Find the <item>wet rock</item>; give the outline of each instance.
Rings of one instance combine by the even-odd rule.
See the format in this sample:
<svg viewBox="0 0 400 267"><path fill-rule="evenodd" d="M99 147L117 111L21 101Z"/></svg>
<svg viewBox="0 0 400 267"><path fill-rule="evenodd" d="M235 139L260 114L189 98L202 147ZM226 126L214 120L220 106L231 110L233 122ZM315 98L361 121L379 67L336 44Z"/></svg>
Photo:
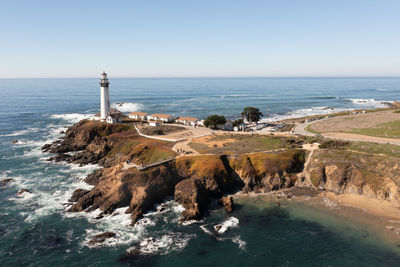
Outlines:
<svg viewBox="0 0 400 267"><path fill-rule="evenodd" d="M24 188L22 189L17 192L18 197L19 196L22 195L24 193L30 193L30 191L28 189Z"/></svg>
<svg viewBox="0 0 400 267"><path fill-rule="evenodd" d="M191 179L186 179L177 184L175 188L175 201L182 205L186 209L182 213L182 220L187 220L200 219L202 216L206 206L209 201L209 197L207 192L204 186L199 179L193 178L189 178Z"/></svg>
<svg viewBox="0 0 400 267"><path fill-rule="evenodd" d="M58 162L65 161L70 162L71 156L63 153L61 153L49 158L48 157L47 161L53 161Z"/></svg>
<svg viewBox="0 0 400 267"><path fill-rule="evenodd" d="M79 200L77 199L79 199L86 194L90 192L90 190L88 190L77 188L79 189L76 189L73 193L71 197L68 201L71 202L75 202Z"/></svg>
<svg viewBox="0 0 400 267"><path fill-rule="evenodd" d="M103 243L105 240L116 236L117 235L113 232L106 232L93 236L89 242L89 244L94 245Z"/></svg>
<svg viewBox="0 0 400 267"><path fill-rule="evenodd" d="M85 178L85 182L91 185L96 185L98 184L100 180L103 175L103 170L101 169L99 170L97 170L90 174Z"/></svg>
<svg viewBox="0 0 400 267"><path fill-rule="evenodd" d="M42 147L42 151L45 152L51 151L50 150L52 145L50 144L46 144Z"/></svg>
<svg viewBox="0 0 400 267"><path fill-rule="evenodd" d="M4 179L0 181L0 187L8 186L13 180L12 178L6 178L8 179Z"/></svg>
<svg viewBox="0 0 400 267"><path fill-rule="evenodd" d="M214 226L214 230L217 234L222 227L222 224L218 224Z"/></svg>
<svg viewBox="0 0 400 267"><path fill-rule="evenodd" d="M225 211L229 213L233 211L233 209L234 205L233 200L231 196L226 196L222 197L219 201L219 202L223 207L224 205Z"/></svg>

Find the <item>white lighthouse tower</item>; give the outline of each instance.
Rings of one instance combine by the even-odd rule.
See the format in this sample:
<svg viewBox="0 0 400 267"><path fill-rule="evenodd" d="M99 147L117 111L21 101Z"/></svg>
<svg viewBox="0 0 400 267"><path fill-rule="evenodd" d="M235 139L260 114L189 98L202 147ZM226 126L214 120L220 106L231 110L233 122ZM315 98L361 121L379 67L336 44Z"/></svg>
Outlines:
<svg viewBox="0 0 400 267"><path fill-rule="evenodd" d="M107 76L107 75L104 71L101 75L100 86L101 84L101 118L102 120L106 120L109 114L110 110L110 105L109 86L109 82Z"/></svg>

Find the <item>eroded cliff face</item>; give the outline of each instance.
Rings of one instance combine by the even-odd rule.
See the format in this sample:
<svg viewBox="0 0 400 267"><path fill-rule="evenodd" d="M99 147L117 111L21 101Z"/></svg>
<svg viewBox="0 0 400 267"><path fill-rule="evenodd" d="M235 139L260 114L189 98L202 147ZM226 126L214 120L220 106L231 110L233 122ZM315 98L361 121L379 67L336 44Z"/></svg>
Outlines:
<svg viewBox="0 0 400 267"><path fill-rule="evenodd" d="M161 202L168 196L174 196L175 200L185 208L182 214L182 220L198 219L202 217L210 201L221 198L227 193L231 193L246 187L247 192L259 187L264 192L293 186L296 172L300 171L304 160L304 153L300 150L289 150L291 151L272 153L267 155L256 154L236 156L214 155L182 157L165 164L140 171L135 168L123 169L123 164L99 170L88 176L87 182L96 185L91 191L82 196L71 206L70 211L76 212L86 210L90 211L99 208L106 214L112 213L116 208L128 206L127 212L131 214L133 224L156 204ZM254 161L255 166L252 165L250 173L242 169L241 163ZM254 172L255 176L250 175Z"/></svg>
<svg viewBox="0 0 400 267"><path fill-rule="evenodd" d="M316 150L312 155L304 172L306 180L302 182L298 180L298 185L307 185L322 189L329 190L338 193L353 193L390 201L396 204L400 204L400 159L392 158L384 156L366 154L348 151L334 150Z"/></svg>

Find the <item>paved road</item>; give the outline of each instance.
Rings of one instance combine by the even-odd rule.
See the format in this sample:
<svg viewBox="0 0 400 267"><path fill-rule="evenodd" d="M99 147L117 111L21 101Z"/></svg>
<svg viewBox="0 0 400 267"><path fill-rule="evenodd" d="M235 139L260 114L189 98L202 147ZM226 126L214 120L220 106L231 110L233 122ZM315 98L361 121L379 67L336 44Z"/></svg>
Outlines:
<svg viewBox="0 0 400 267"><path fill-rule="evenodd" d="M316 136L317 134L309 132L305 130L306 127L312 124L326 119L321 119L323 120L317 120L309 122L305 122L298 125L294 127L294 134L296 134L308 136Z"/></svg>

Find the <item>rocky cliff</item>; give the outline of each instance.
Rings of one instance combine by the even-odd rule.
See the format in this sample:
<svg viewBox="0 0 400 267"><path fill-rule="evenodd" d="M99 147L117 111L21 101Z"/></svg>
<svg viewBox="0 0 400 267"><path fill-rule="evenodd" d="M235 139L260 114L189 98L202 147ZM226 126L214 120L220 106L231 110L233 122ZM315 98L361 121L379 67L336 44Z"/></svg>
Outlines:
<svg viewBox="0 0 400 267"><path fill-rule="evenodd" d="M298 181L297 185L302 186L306 185L318 188L332 191L339 194L344 193L353 193L390 201L395 204L400 204L400 159L385 156L354 152L353 151L331 150L322 149L314 151L304 172L306 180Z"/></svg>

